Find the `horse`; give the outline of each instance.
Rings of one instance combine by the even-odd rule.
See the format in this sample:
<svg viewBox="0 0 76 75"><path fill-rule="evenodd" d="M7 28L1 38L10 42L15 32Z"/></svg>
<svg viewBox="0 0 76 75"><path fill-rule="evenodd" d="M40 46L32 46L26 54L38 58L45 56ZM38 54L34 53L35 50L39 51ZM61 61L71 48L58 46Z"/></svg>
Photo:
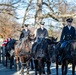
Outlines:
<svg viewBox="0 0 76 75"><path fill-rule="evenodd" d="M29 65L32 58L31 50L32 46L32 41L36 40L32 38L34 37L30 36L25 36L27 37L22 38L22 40L20 40L16 43L15 48L15 55L17 67L17 72L19 69L19 58L21 61L22 66L21 69L21 74L24 75L24 66L26 65L27 70L27 74L29 74Z"/></svg>
<svg viewBox="0 0 76 75"><path fill-rule="evenodd" d="M49 49L50 51L49 47L51 43L52 45L55 40L54 38L50 37L49 39L47 38L40 38L40 42L39 43L35 42L32 47L32 51L34 59L35 67L35 75L37 75L37 70L39 73L39 75L44 74L45 74L45 69L44 71L45 62L47 65L47 73L48 75L51 74L50 68L51 62L50 62Z"/></svg>
<svg viewBox="0 0 76 75"><path fill-rule="evenodd" d="M10 62L10 69L12 69L12 65L14 64L14 45L16 42L16 40L14 39L12 39L6 44L5 49L6 62L5 66L7 67L7 61L9 58Z"/></svg>
<svg viewBox="0 0 76 75"><path fill-rule="evenodd" d="M64 75L65 74L66 75L67 73L67 68L69 63L73 64L72 65L72 75L75 75L75 67L76 59L75 61L76 57L76 54L75 56L76 52L76 40L70 40L69 42L68 40L68 44L67 42L65 49L64 47L63 55L63 59L62 64L63 62L62 67L62 74Z"/></svg>
<svg viewBox="0 0 76 75"><path fill-rule="evenodd" d="M67 62L72 64L72 75L75 75L75 71L76 59L76 40L71 40L69 44L68 43L68 48L70 52L71 57L70 61ZM67 61L67 60L66 59L66 61ZM67 65L66 64L66 66L67 66Z"/></svg>
<svg viewBox="0 0 76 75"><path fill-rule="evenodd" d="M58 42L56 46L55 47L55 48L53 52L53 58L52 56L53 62L55 59L56 65L56 75L58 75L58 64L62 65L62 75L66 75L67 73L68 64L71 63L72 65L72 75L74 75L75 69L75 63L76 59L75 61L75 55L72 55L76 52L74 52L76 48L75 45L76 45L76 41L72 40L70 40L70 42L69 40L64 48L61 47L61 44L62 46L61 42ZM73 56L74 56L74 57L73 58Z"/></svg>
<svg viewBox="0 0 76 75"><path fill-rule="evenodd" d="M56 62L56 75L58 75L58 65L62 65L62 75L66 75L67 71L67 64L69 63L67 63L65 54L67 53L67 50L65 49L67 46L65 48L61 48L61 42L58 42L55 46L54 51L53 49L52 61L55 62Z"/></svg>
<svg viewBox="0 0 76 75"><path fill-rule="evenodd" d="M62 55L62 51L60 51L60 49L61 43L59 42L55 43L57 44L52 45L51 49L52 48L53 49L51 57L53 57L51 59L54 64L55 61L56 65L56 75L58 75L58 65L61 65L61 60L62 56L60 55Z"/></svg>

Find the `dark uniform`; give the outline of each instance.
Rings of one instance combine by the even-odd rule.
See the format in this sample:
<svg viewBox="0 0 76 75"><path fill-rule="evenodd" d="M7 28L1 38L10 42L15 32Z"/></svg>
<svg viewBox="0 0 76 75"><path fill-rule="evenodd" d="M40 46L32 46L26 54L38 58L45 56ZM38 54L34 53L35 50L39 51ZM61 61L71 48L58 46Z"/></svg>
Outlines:
<svg viewBox="0 0 76 75"><path fill-rule="evenodd" d="M24 29L23 29L20 35L20 39L24 38L25 37L30 35L30 30L28 28L27 31ZM24 25L27 27L29 25Z"/></svg>
<svg viewBox="0 0 76 75"><path fill-rule="evenodd" d="M47 29L43 28L42 30L42 28L38 28L37 30L36 37L38 41L39 38L43 38L48 37L48 33ZM44 25L42 22L41 25Z"/></svg>
<svg viewBox="0 0 76 75"><path fill-rule="evenodd" d="M42 29L41 27L37 29L36 36L37 41L33 44L32 48L32 52L35 53L37 45L40 43L42 38L48 37L48 31L43 27ZM44 25L44 23L39 23L42 25Z"/></svg>
<svg viewBox="0 0 76 75"><path fill-rule="evenodd" d="M67 40L65 41L73 40L75 36L75 29L72 25L70 29L69 30L68 26L65 26L62 31L61 39L62 41Z"/></svg>
<svg viewBox="0 0 76 75"><path fill-rule="evenodd" d="M60 40L60 44L62 45L59 46L61 51L64 51L65 55L65 57L63 53L60 55L59 54L58 60L60 63L65 59L71 59L71 51L67 50L70 48L70 43L76 36L75 29L72 25L71 27L71 24L73 20L72 18L69 18L66 20L68 25L64 27L63 28ZM65 52L64 48L65 50L66 46L68 46L66 50L66 52Z"/></svg>
<svg viewBox="0 0 76 75"><path fill-rule="evenodd" d="M43 31L40 27L37 31L36 37L38 38L42 38L43 36L43 38L48 37L48 33L46 29L44 28L43 27Z"/></svg>
<svg viewBox="0 0 76 75"><path fill-rule="evenodd" d="M61 47L65 47L65 46L69 41L74 39L75 37L76 39L76 35L75 28L72 26L66 25L68 26L66 26L63 28L61 36L60 41L62 41L62 43ZM73 20L72 18L69 18L65 21L70 22L74 21ZM70 28L69 29L69 27L70 27Z"/></svg>

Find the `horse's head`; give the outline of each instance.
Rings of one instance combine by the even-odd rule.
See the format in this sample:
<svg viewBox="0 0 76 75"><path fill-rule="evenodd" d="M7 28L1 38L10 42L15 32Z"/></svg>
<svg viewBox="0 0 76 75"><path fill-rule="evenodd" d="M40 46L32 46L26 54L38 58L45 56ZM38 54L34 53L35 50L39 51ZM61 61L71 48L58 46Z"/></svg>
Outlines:
<svg viewBox="0 0 76 75"><path fill-rule="evenodd" d="M39 38L39 42L36 49L36 55L37 57L41 57L41 58L45 56L45 53L48 47L47 43L45 38Z"/></svg>
<svg viewBox="0 0 76 75"><path fill-rule="evenodd" d="M57 38L52 37L48 37L47 40L48 44L52 44L56 43L57 39Z"/></svg>
<svg viewBox="0 0 76 75"><path fill-rule="evenodd" d="M56 58L59 54L60 53L60 49L61 43L59 42L54 44L53 44L51 48L53 49L52 52L51 57L52 55L52 62L56 62Z"/></svg>
<svg viewBox="0 0 76 75"><path fill-rule="evenodd" d="M76 41L72 41L71 44L71 49L70 47L71 53L71 55L74 57L76 57Z"/></svg>
<svg viewBox="0 0 76 75"><path fill-rule="evenodd" d="M49 39L53 41L57 41L57 38L53 37L49 37Z"/></svg>
<svg viewBox="0 0 76 75"><path fill-rule="evenodd" d="M29 37L30 40L34 40L35 42L36 39L35 34L31 33L30 33L28 37Z"/></svg>
<svg viewBox="0 0 76 75"><path fill-rule="evenodd" d="M14 45L16 42L16 40L15 39L11 39L6 45L6 50L10 50L14 49Z"/></svg>
<svg viewBox="0 0 76 75"><path fill-rule="evenodd" d="M35 34L31 33L30 34L28 37L30 41L31 45L33 45L36 39Z"/></svg>

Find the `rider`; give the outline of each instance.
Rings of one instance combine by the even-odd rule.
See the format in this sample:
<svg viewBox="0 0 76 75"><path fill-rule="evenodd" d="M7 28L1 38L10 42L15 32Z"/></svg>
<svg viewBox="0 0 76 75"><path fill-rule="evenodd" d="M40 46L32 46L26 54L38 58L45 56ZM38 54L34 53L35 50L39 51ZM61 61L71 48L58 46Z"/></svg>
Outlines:
<svg viewBox="0 0 76 75"><path fill-rule="evenodd" d="M37 42L41 41L40 40L40 38L47 38L48 36L48 32L46 28L44 28L44 23L41 22L40 24L40 28L37 29L36 36Z"/></svg>
<svg viewBox="0 0 76 75"><path fill-rule="evenodd" d="M20 40L22 40L22 38L29 36L31 32L28 28L28 24L24 24L24 28L21 33L20 36ZM34 69L33 64L33 60L31 58L31 69Z"/></svg>
<svg viewBox="0 0 76 75"><path fill-rule="evenodd" d="M61 48L64 48L70 40L72 40L76 38L76 33L75 29L72 25L73 18L72 20L72 18L68 18L67 20L66 18L67 24L64 28L63 26L63 28L61 36L60 41L62 41Z"/></svg>
<svg viewBox="0 0 76 75"><path fill-rule="evenodd" d="M28 28L28 24L25 24L24 27L25 28L21 31L20 38L21 39L25 37L30 35L30 30Z"/></svg>
<svg viewBox="0 0 76 75"><path fill-rule="evenodd" d="M40 42L41 38L47 38L48 36L48 32L46 28L44 28L44 23L40 22L40 28L37 29L36 36L36 41L33 45L32 47L32 51L34 54L37 46Z"/></svg>

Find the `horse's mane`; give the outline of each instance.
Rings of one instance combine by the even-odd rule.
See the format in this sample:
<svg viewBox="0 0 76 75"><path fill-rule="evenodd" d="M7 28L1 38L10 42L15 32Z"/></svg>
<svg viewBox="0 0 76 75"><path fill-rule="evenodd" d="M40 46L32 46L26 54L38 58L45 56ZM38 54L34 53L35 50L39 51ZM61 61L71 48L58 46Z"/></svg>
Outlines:
<svg viewBox="0 0 76 75"><path fill-rule="evenodd" d="M39 51L41 49L46 52L47 48L48 48L48 44L46 39L44 37L39 44L37 46L36 51Z"/></svg>

